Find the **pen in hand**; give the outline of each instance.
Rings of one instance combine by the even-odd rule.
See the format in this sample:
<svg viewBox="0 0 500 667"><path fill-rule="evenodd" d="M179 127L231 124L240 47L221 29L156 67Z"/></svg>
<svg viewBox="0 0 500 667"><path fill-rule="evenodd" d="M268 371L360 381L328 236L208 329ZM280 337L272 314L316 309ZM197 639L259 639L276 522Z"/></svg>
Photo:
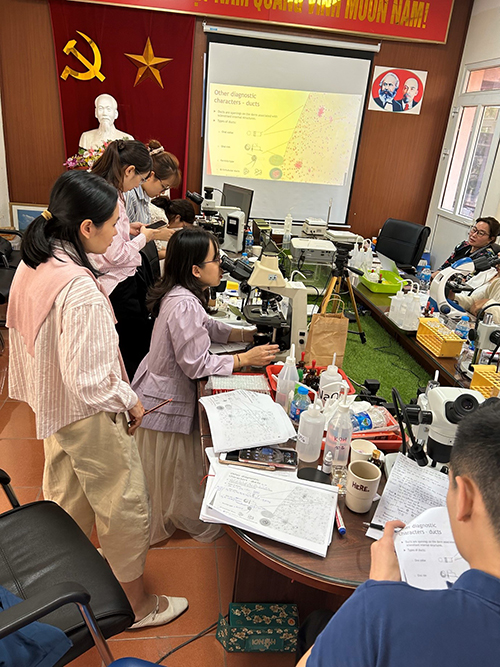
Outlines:
<svg viewBox="0 0 500 667"><path fill-rule="evenodd" d="M167 404L171 402L174 399L170 398L147 410L143 413L143 417L150 413ZM134 423L134 420L130 420L127 425L130 426Z"/></svg>

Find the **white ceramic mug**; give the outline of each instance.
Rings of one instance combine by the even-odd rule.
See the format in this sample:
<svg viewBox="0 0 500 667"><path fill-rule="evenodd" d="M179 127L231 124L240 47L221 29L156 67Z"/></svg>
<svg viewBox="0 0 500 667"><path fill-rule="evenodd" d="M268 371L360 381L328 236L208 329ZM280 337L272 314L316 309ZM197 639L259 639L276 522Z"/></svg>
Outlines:
<svg viewBox="0 0 500 667"><path fill-rule="evenodd" d="M359 460L368 461L376 447L373 443L365 439L353 439L351 442L351 456L350 458L351 462Z"/></svg>
<svg viewBox="0 0 500 667"><path fill-rule="evenodd" d="M373 464L367 461L358 460L350 463L348 467L346 486L346 492L345 501L348 508L352 511L358 513L364 513L370 510L373 500L377 492L381 476L381 470Z"/></svg>

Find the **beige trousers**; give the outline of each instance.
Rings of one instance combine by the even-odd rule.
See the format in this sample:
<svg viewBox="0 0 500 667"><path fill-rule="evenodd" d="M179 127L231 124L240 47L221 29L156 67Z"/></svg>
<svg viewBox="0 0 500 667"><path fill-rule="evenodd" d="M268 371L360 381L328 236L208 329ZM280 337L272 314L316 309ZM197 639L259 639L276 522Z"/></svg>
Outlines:
<svg viewBox="0 0 500 667"><path fill-rule="evenodd" d="M122 414L102 412L64 427L44 441L45 461L43 480L43 491L45 499L54 501L67 511L89 538L95 523L100 544L106 558L119 581L125 583L131 582L143 574L150 537L150 509L145 477L134 438L128 435L126 417Z"/></svg>

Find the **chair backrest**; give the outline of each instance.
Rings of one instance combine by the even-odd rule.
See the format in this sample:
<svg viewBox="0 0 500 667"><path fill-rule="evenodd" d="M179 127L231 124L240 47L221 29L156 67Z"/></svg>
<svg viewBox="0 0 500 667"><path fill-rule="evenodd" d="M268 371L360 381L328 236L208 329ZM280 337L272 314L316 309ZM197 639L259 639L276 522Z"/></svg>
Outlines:
<svg viewBox="0 0 500 667"><path fill-rule="evenodd" d="M425 248L426 243L430 233L431 228L407 221L388 218L382 228L377 240L376 250L401 265L416 266L421 258Z"/></svg>

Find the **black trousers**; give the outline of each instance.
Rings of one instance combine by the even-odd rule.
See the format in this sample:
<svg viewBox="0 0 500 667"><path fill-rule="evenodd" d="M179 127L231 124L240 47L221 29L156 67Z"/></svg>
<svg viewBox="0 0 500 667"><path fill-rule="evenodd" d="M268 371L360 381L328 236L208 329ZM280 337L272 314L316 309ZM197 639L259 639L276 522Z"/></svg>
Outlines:
<svg viewBox="0 0 500 667"><path fill-rule="evenodd" d="M116 329L119 337L119 345L127 373L131 382L140 363L149 351L153 326L153 322L149 317L145 304L144 297L138 287L137 274L126 279L117 285L110 295L110 299L117 319Z"/></svg>
<svg viewBox="0 0 500 667"><path fill-rule="evenodd" d="M297 662L302 658L313 645L319 635L325 628L335 612L328 610L318 610L311 613L300 626L298 634L296 656Z"/></svg>

